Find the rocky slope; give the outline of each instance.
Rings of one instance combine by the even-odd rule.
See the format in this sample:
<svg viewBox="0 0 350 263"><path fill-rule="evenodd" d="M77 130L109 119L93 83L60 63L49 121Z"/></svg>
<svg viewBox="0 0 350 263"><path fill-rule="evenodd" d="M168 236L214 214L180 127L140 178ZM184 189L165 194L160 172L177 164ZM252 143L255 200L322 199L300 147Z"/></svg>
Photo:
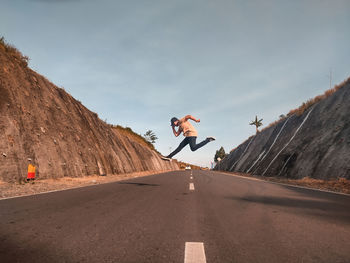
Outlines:
<svg viewBox="0 0 350 263"><path fill-rule="evenodd" d="M292 114L256 135L251 137L235 149L214 168L217 170L233 171L266 176L278 176L290 178L300 178L307 177L323 179L339 178L340 177L350 179L350 78L336 88L333 94L315 103L309 107L300 115L296 113Z"/></svg>
<svg viewBox="0 0 350 263"><path fill-rule="evenodd" d="M178 164L171 162L162 161L156 152L125 135L99 119L96 113L90 111L62 89L57 87L42 76L27 67L27 59L14 48L5 44L1 40L0 47L0 159L0 179L9 182L16 181L26 178L29 161L37 166L37 178L57 178L66 176L75 177L97 174L117 174L152 170L157 171L178 169Z"/></svg>

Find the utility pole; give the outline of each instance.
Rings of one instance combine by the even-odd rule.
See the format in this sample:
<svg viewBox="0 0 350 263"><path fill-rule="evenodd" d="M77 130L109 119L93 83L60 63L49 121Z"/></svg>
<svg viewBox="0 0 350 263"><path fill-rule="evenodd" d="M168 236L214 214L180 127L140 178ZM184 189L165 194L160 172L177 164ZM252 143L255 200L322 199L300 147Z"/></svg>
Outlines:
<svg viewBox="0 0 350 263"><path fill-rule="evenodd" d="M330 89L332 89L332 68L330 68L330 76L329 74L330 82Z"/></svg>

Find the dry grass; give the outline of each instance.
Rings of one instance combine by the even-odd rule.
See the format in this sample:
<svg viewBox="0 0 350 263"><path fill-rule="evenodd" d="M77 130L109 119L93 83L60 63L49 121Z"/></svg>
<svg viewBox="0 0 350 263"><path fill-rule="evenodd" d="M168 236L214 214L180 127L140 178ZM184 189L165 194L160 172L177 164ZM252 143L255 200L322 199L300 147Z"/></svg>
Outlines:
<svg viewBox="0 0 350 263"><path fill-rule="evenodd" d="M29 58L28 57L23 55L19 50L12 45L6 42L3 36L0 39L0 49L4 50L8 55L12 56L15 60L19 61L20 65L24 66L22 67L27 67L28 65Z"/></svg>
<svg viewBox="0 0 350 263"><path fill-rule="evenodd" d="M289 183L296 185L304 186L319 189L321 189L345 193L350 194L350 180L344 179L346 178L341 178L329 180L313 179L314 178L305 177L305 178L297 180L293 179L287 179Z"/></svg>
<svg viewBox="0 0 350 263"><path fill-rule="evenodd" d="M285 119L285 118L286 117L282 118L271 123L262 129L260 130L262 131L267 129L273 126L276 126L277 124Z"/></svg>
<svg viewBox="0 0 350 263"><path fill-rule="evenodd" d="M145 146L154 151L158 152L155 148L153 144L149 142L142 136L136 133L129 127L123 127L119 125L110 125L110 126L121 134L127 136L127 137L132 139L144 146Z"/></svg>
<svg viewBox="0 0 350 263"><path fill-rule="evenodd" d="M338 85L336 85L332 88L325 91L324 94L320 95L308 100L302 104L302 105L297 108L290 111L287 115L288 116L295 114L298 116L302 115L303 113L313 105L327 98L332 95L338 90L344 86L345 86L346 83L350 81L350 78L349 78Z"/></svg>
<svg viewBox="0 0 350 263"><path fill-rule="evenodd" d="M262 129L260 130L262 131L267 129L278 124L280 122L284 120L288 117L295 114L295 115L300 116L308 109L313 105L325 99L333 94L338 90L343 87L346 83L350 82L350 78L348 78L341 83L337 85L336 85L332 88L325 91L324 94L320 95L308 100L301 105L297 108L289 111L289 112L286 117L283 114L283 117L271 123Z"/></svg>

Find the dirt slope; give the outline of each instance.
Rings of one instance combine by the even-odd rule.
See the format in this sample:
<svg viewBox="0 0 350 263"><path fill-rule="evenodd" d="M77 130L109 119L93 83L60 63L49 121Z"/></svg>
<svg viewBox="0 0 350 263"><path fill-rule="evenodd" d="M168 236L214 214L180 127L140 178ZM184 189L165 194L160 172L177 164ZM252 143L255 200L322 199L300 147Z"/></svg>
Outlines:
<svg viewBox="0 0 350 263"><path fill-rule="evenodd" d="M240 145L218 164L215 169L219 170L232 171L268 176L278 176L290 178L301 178L308 177L321 179L342 178L350 179L350 83L350 78L337 88L336 92L311 106L301 115L293 114L274 125L253 136Z"/></svg>
<svg viewBox="0 0 350 263"><path fill-rule="evenodd" d="M0 161L0 179L9 182L16 181L26 178L27 167L30 162L36 165L38 178L57 178L66 176L75 177L97 174L118 174L152 170L156 171L178 169L177 164L163 161L159 158L158 154L143 145L120 133L98 118L97 114L90 111L61 88L57 87L42 76L27 67L25 61L18 51L8 48L0 42Z"/></svg>

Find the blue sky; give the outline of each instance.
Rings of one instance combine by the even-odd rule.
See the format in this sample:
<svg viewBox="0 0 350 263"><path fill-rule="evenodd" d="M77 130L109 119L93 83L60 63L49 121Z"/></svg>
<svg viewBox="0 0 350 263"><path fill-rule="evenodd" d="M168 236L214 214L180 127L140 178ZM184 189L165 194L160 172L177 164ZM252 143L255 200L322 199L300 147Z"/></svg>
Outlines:
<svg viewBox="0 0 350 263"><path fill-rule="evenodd" d="M218 139L193 153L188 147L173 158L209 167L216 150L223 146L227 152L255 133L255 128L248 123L256 117L263 118L264 127L308 99L322 93L329 88L329 74L332 69L333 84L339 83L350 76L350 1L330 0L263 1L205 0L158 0L131 0L127 1L107 0L2 0L0 11L0 35L30 58L30 67L67 91L109 123L130 127L138 133L143 134L150 128L158 137L156 148L164 155L175 149L183 137L174 138L169 122L172 116L181 117L189 113L202 120L200 124L194 124L199 133L198 140L213 135Z"/></svg>

